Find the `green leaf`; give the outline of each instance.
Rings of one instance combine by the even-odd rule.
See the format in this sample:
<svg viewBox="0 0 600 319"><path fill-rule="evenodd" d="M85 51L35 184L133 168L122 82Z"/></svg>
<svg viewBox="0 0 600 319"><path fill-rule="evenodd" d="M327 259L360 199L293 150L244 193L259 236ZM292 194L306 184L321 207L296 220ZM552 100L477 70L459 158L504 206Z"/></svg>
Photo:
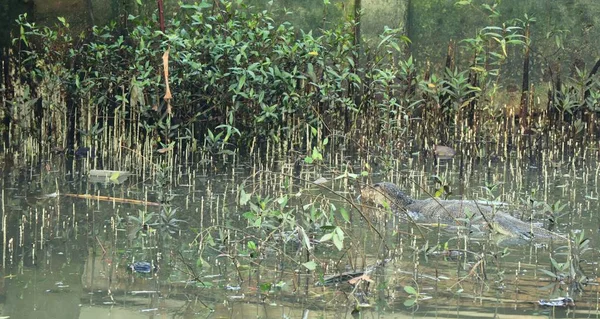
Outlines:
<svg viewBox="0 0 600 319"><path fill-rule="evenodd" d="M196 266L199 268L203 268L203 267L206 263L203 259L202 257L199 257L196 262Z"/></svg>
<svg viewBox="0 0 600 319"><path fill-rule="evenodd" d="M204 1L197 5L181 5L181 8L186 9L194 9L199 11L201 9L207 8L211 8L213 5L210 3Z"/></svg>
<svg viewBox="0 0 600 319"><path fill-rule="evenodd" d="M249 241L247 244L248 249L255 251L257 250L257 247L255 242L253 241Z"/></svg>
<svg viewBox="0 0 600 319"><path fill-rule="evenodd" d="M240 91L243 87L246 81L246 76L244 73L240 79L239 83L238 84L237 91Z"/></svg>
<svg viewBox="0 0 600 319"><path fill-rule="evenodd" d="M308 63L307 68L307 73L312 82L315 83L317 82L317 78L315 72L314 73L314 68L312 63Z"/></svg>
<svg viewBox="0 0 600 319"><path fill-rule="evenodd" d="M309 238L304 229L300 226L298 226L299 231L302 235L305 246L308 250L311 250L312 248L312 246Z"/></svg>
<svg viewBox="0 0 600 319"><path fill-rule="evenodd" d="M340 251L344 248L343 245L343 236L344 235L340 236L336 233L337 234L334 234L332 238L333 240L333 242L337 249Z"/></svg>
<svg viewBox="0 0 600 319"><path fill-rule="evenodd" d="M253 211L250 211L243 213L242 216L243 217L250 221L254 220L256 217L256 213L252 212Z"/></svg>
<svg viewBox="0 0 600 319"><path fill-rule="evenodd" d="M404 306L409 307L411 307L416 303L416 299L407 299L406 301L405 299Z"/></svg>
<svg viewBox="0 0 600 319"><path fill-rule="evenodd" d="M260 286L260 288L261 292L265 293L270 291L272 287L272 284L270 283L262 283Z"/></svg>
<svg viewBox="0 0 600 319"><path fill-rule="evenodd" d="M411 295L417 295L417 291L411 286L404 286L404 288L405 292L406 292Z"/></svg>
<svg viewBox="0 0 600 319"><path fill-rule="evenodd" d="M323 235L319 241L320 242L325 242L331 240L333 236L333 233L325 233L327 234Z"/></svg>
<svg viewBox="0 0 600 319"><path fill-rule="evenodd" d="M313 261L308 261L310 262L303 263L302 265L307 268L307 269L312 271L316 269L317 264Z"/></svg>
<svg viewBox="0 0 600 319"><path fill-rule="evenodd" d="M395 35L393 34L391 34L383 38L380 42L377 47L378 48L386 42L393 36Z"/></svg>
<svg viewBox="0 0 600 319"><path fill-rule="evenodd" d="M136 0L136 3L141 6L142 6L142 1L140 0Z"/></svg>
<svg viewBox="0 0 600 319"><path fill-rule="evenodd" d="M313 160L320 161L324 160L322 155L316 147L313 148L312 156L311 156Z"/></svg>
<svg viewBox="0 0 600 319"><path fill-rule="evenodd" d="M464 0L462 1L458 1L454 4L458 6L470 5L472 0Z"/></svg>
<svg viewBox="0 0 600 319"><path fill-rule="evenodd" d="M304 159L305 163L309 164L312 164L313 162L313 158L308 156Z"/></svg>
<svg viewBox="0 0 600 319"><path fill-rule="evenodd" d="M120 172L118 171L116 171L111 174L110 179L111 181L116 182L120 176Z"/></svg>
<svg viewBox="0 0 600 319"><path fill-rule="evenodd" d="M343 221L350 222L349 219L349 214L347 210L343 208L340 208L340 214L341 214L343 219L345 220Z"/></svg>
<svg viewBox="0 0 600 319"><path fill-rule="evenodd" d="M561 268L559 264L554 258L550 257L551 262L554 268L558 270L562 269Z"/></svg>
<svg viewBox="0 0 600 319"><path fill-rule="evenodd" d="M251 198L251 194L247 194L244 189L241 189L240 192L240 197L239 204L242 206L246 205Z"/></svg>
<svg viewBox="0 0 600 319"><path fill-rule="evenodd" d="M343 230L339 227L336 227L335 230L336 234L340 237L341 240L344 240L344 234Z"/></svg>
<svg viewBox="0 0 600 319"><path fill-rule="evenodd" d="M287 205L288 199L288 197L287 196L283 196L278 198L274 201L276 202L281 206L279 207L283 208Z"/></svg>
<svg viewBox="0 0 600 319"><path fill-rule="evenodd" d="M27 37L26 37L24 28L21 24L20 29L20 39L24 42L27 47L29 44L27 40Z"/></svg>
<svg viewBox="0 0 600 319"><path fill-rule="evenodd" d="M215 246L216 244L214 240L214 238L209 234L211 233L207 234L206 240L210 246Z"/></svg>

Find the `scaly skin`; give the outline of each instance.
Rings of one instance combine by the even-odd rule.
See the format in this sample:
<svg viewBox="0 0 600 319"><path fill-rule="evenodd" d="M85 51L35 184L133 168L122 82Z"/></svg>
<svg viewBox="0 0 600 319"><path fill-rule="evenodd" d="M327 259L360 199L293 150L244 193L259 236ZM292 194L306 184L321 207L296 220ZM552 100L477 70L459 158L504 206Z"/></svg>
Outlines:
<svg viewBox="0 0 600 319"><path fill-rule="evenodd" d="M361 193L361 200L378 205L390 208L397 213L406 209L414 219L421 221L455 224L458 219L463 219L469 216L483 215L484 218L476 219L480 223L489 225L496 231L504 235L540 241L548 240L563 241L568 239L561 235L520 220L506 213L499 211L493 206L475 201L459 200L441 200L432 198L423 200L415 200L404 193L399 187L392 183L382 182L365 188Z"/></svg>

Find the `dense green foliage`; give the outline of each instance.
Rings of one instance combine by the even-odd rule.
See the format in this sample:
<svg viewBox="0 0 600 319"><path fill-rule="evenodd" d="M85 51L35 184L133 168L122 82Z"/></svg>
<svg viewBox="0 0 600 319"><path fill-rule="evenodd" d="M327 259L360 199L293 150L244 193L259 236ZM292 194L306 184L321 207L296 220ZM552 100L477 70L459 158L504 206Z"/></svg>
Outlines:
<svg viewBox="0 0 600 319"><path fill-rule="evenodd" d="M586 127L594 134L597 82L582 69L580 78L564 84L550 82L548 105L534 104L535 92L525 85L522 92L513 89L516 102L507 101L502 89L503 68L511 53L525 51L531 44L527 31L533 18L516 19L481 28L475 37L458 42L462 52L471 52L467 62L455 62L450 52L445 70L418 70L406 47L411 41L399 30L387 29L373 46L361 47L355 36L358 26L351 19L319 34L298 30L288 23L277 24L268 11L250 10L239 2L204 2L198 5L182 5L182 9L168 24L164 33L158 30L155 21L130 16L126 26L108 25L77 37L70 36L68 21L61 19L58 28L39 27L26 21L25 15L20 19L21 35L14 43L17 47L19 87L11 104L14 123L12 137L31 132L43 144L75 148L79 145L98 147L110 154L119 153L121 148L140 149L143 155L157 149L164 152L176 149L225 154L270 142L284 149L312 150L314 146L322 147L326 137L351 137L358 145L393 150L436 143L490 143L507 142L520 132L543 132L566 124L572 138ZM163 55L168 61L168 82L173 99L164 99L166 93ZM379 138L377 143L360 141L363 136ZM406 145L417 136L418 144ZM568 124L578 120L574 129ZM191 143L178 144L185 139Z"/></svg>
<svg viewBox="0 0 600 319"><path fill-rule="evenodd" d="M104 27L96 27L88 37L70 38L66 21L56 30L46 27L40 28L21 19L22 30L20 40L27 47L21 51L22 74L33 77L37 86L42 87L45 81L55 80L63 96L83 103L73 107L80 110L69 110L67 105L55 105L64 112L92 116L85 121L78 119L78 127L86 127L86 123L97 123L85 131L92 135L101 133L103 119L121 116L128 126L123 133L131 133L126 139L135 143L148 136L166 145L173 137L202 138L206 135L209 143L231 142L228 138L237 136L246 145L256 137L279 141L282 137L291 140L295 133L302 135L308 126L313 131L327 127L332 132L349 129L359 113L358 99L363 88L368 97L389 95L391 82L397 72L391 64L391 54L400 54L400 41L406 41L394 30L389 30L362 80L359 76L357 50L353 44L352 24L342 24L316 38L311 32L297 31L287 23L276 25L268 12L252 13L233 3L204 4L183 6L181 14L172 20L165 33L157 31L152 21L143 21L131 16L129 30L121 30L114 24ZM169 80L172 93L173 118L167 113L163 97L165 90L161 56L169 49ZM133 135L137 123L143 128L142 135ZM215 130L225 131L225 135L213 134Z"/></svg>

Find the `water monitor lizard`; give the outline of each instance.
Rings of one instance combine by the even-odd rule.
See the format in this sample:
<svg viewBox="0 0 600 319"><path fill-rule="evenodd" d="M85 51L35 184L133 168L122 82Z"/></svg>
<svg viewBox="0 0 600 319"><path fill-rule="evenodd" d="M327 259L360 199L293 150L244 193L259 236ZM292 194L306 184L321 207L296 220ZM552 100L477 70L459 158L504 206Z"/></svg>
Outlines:
<svg viewBox="0 0 600 319"><path fill-rule="evenodd" d="M558 241L566 241L567 237L536 226L529 222L525 222L499 210L492 205L477 201L461 200L443 200L432 198L421 200L413 199L402 191L399 187L392 183L382 182L364 188L361 193L361 201L389 207L395 212L406 210L415 221L436 222L448 224L455 224L472 215L472 221L491 227L494 231L507 236L523 238L528 240L543 241L553 240Z"/></svg>

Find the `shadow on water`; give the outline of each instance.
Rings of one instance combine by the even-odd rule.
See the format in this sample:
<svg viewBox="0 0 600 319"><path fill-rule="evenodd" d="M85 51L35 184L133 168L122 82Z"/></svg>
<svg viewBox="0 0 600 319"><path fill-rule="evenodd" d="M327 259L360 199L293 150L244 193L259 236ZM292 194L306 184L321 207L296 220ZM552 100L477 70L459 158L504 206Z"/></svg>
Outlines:
<svg viewBox="0 0 600 319"><path fill-rule="evenodd" d="M584 234L592 249L577 251L578 242L549 245L517 240L500 246L485 231L478 235L464 228L417 225L391 213L372 215L373 210L356 201L362 178L345 168L325 169L307 164L275 163L268 169L255 164L222 170L202 167L184 167L172 182L160 185L135 176L98 183L78 170L87 165L72 165L59 158L29 170L5 169L2 188L3 262L1 297L2 315L14 318L95 318L101 316L140 318L163 316L182 318L215 316L276 318L367 317L485 317L526 318L541 315L553 317L588 317L597 314L598 219L597 165L592 161L584 162L581 167L521 164L515 161L467 164L459 171L456 160L433 165L414 158L385 176L371 174L375 180L392 180L416 198L423 198L442 189L450 198L493 199L510 203L519 218L545 222L552 216L555 231L564 234ZM538 301L566 297L574 299L575 307L540 307ZM67 194L110 196L113 200L98 197L83 199ZM139 205L143 202L162 202L161 206ZM355 161L354 168L364 167L362 160ZM123 198L140 200L132 203L120 202Z"/></svg>

